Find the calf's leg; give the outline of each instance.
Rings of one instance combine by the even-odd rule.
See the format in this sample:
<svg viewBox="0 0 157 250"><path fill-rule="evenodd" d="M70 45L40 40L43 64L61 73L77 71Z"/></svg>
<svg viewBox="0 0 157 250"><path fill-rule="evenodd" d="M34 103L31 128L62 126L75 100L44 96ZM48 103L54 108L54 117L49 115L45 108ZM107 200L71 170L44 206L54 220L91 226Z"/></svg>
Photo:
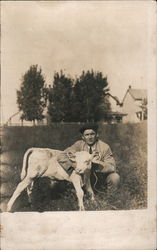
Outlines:
<svg viewBox="0 0 157 250"><path fill-rule="evenodd" d="M94 193L91 186L90 177L90 170L87 170L84 174L84 181L86 188L87 192L90 194L91 200L95 201L93 200L95 200L94 195Z"/></svg>
<svg viewBox="0 0 157 250"><path fill-rule="evenodd" d="M84 193L81 187L81 181L82 183L81 176L77 174L73 171L73 172L70 177L71 180L73 184L76 191L76 193L78 200L79 210L81 211L85 210L84 208L83 201L83 197Z"/></svg>
<svg viewBox="0 0 157 250"><path fill-rule="evenodd" d="M30 185L29 184L27 188L27 192L29 203L33 202L32 201L32 193L34 181L32 181Z"/></svg>
<svg viewBox="0 0 157 250"><path fill-rule="evenodd" d="M27 176L24 180L19 183L17 187L12 196L7 205L7 210L8 212L12 210L11 209L13 205L13 204L18 197L25 188L26 188L31 184L32 180L32 179L28 177Z"/></svg>

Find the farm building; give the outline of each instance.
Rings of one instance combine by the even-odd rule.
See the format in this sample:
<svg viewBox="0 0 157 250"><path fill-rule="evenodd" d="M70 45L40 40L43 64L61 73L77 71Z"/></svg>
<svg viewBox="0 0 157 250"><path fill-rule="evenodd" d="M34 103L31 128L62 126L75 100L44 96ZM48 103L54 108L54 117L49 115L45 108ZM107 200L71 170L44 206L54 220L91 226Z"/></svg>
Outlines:
<svg viewBox="0 0 157 250"><path fill-rule="evenodd" d="M32 126L33 124L33 122L24 120L21 120L21 116L22 112L19 111L15 113L10 117L9 118L6 123L5 125L10 126Z"/></svg>
<svg viewBox="0 0 157 250"><path fill-rule="evenodd" d="M147 90L145 89L135 89L130 86L129 86L123 99L122 104L120 108L121 112L127 113L127 116L124 117L124 122L131 122L136 123L147 119Z"/></svg>
<svg viewBox="0 0 157 250"><path fill-rule="evenodd" d="M113 115L117 114L116 113L120 115L121 113L121 118L118 118L122 120L122 117L124 123L130 122L131 123L137 123L147 119L147 90L145 89L135 89L130 86L129 87L126 92L122 101L121 103L118 98L109 94L110 99L109 100L111 104L111 107Z"/></svg>
<svg viewBox="0 0 157 250"><path fill-rule="evenodd" d="M33 124L34 126L33 121L30 121L22 120L21 117L22 112L19 111L12 115L4 125L11 126L33 126ZM35 125L47 125L49 121L49 118L46 112L44 110L44 114L45 118L39 121L35 121Z"/></svg>

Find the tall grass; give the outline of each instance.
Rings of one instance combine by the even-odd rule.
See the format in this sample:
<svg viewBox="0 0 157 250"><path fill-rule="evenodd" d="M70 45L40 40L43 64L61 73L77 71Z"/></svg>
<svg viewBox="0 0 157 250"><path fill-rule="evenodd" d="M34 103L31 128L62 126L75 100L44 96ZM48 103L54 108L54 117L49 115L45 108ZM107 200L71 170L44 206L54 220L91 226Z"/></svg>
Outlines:
<svg viewBox="0 0 157 250"><path fill-rule="evenodd" d="M147 125L145 121L144 123L134 124L113 124L111 125L99 124L99 138L109 144L113 152L114 157L116 161L118 170L121 178L121 184L116 196L112 197L112 195L107 199L118 209L134 209L145 208L147 205ZM23 153L30 147L47 147L55 149L63 150L80 138L79 131L80 124L54 124L50 126L24 127L9 127L3 128L2 147L2 153L14 152L14 156L10 159L12 167L16 177L11 179L15 186L18 184L22 163ZM97 201L97 206L90 206L86 200L86 207L90 210L94 209L99 210L103 210L105 205L102 200L105 195L97 193L96 197ZM66 199L69 193L65 193ZM67 210L64 207L63 210Z"/></svg>

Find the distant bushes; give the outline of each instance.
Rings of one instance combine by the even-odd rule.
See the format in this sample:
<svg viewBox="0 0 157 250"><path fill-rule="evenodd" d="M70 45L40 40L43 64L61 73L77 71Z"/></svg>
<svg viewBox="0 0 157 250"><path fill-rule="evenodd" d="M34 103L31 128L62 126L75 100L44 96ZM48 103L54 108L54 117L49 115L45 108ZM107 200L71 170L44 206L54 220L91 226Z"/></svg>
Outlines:
<svg viewBox="0 0 157 250"><path fill-rule="evenodd" d="M147 206L147 125L145 121L144 123L134 124L116 124L108 125L99 123L99 138L109 144L111 148L116 161L118 170L121 177L121 185L116 197L111 200L112 204L118 208L116 209L130 209L143 208ZM1 159L3 166L3 171L4 179L2 184L8 182L8 191L11 184L13 184L15 188L18 182L22 165L22 161L24 153L29 147L47 147L62 150L69 146L77 140L80 139L79 130L80 124L52 124L51 126L23 127L9 127L3 128L2 151ZM96 210L102 210L102 206L101 202L102 198L98 196L100 207ZM11 174L10 167L14 174ZM11 195L9 192L8 197ZM6 198L7 195L3 194ZM8 180L6 179L8 174ZM4 187L3 192L4 194Z"/></svg>

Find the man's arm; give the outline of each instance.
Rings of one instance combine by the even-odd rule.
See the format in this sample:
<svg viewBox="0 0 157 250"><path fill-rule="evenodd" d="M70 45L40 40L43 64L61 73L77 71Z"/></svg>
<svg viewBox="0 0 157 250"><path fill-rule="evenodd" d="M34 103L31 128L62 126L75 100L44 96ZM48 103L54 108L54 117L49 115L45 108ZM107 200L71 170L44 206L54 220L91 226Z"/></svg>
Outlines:
<svg viewBox="0 0 157 250"><path fill-rule="evenodd" d="M116 168L116 166L115 161L113 157L112 152L109 146L108 146L107 150L105 150L103 155L99 158L100 157L95 157L95 159L91 162L98 164L96 167L96 169L99 173L99 171L105 173L110 173L115 172Z"/></svg>

